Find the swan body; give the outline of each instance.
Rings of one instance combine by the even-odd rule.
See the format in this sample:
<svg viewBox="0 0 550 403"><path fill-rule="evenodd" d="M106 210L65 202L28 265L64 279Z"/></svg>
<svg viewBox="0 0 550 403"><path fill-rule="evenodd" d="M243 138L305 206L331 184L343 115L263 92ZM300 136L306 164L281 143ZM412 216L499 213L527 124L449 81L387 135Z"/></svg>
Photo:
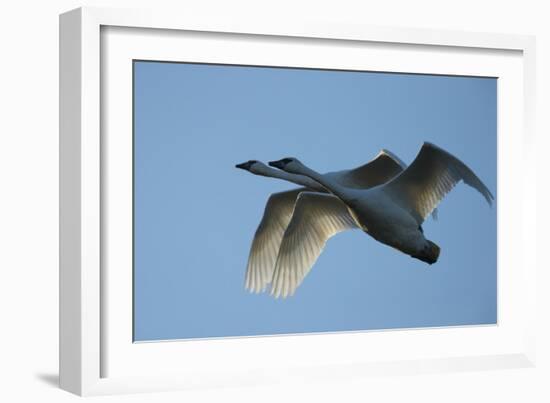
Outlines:
<svg viewBox="0 0 550 403"><path fill-rule="evenodd" d="M307 167L295 158L285 158L268 164L289 173L307 176L319 183L345 204L349 214L353 219L353 224L378 241L431 265L438 260L440 249L437 245L425 237L421 224L451 189L461 180L479 191L489 204L492 205L493 195L475 174L462 162L446 151L426 141L411 165L391 180L368 189L354 189L343 185L329 176L320 174ZM298 237L293 234L293 223L291 222L283 238L275 266L271 294L277 297L292 295L311 267L324 245L322 240L315 241L316 234L312 231L308 233L302 231ZM292 221L300 219L297 205Z"/></svg>
<svg viewBox="0 0 550 403"><path fill-rule="evenodd" d="M267 201L262 219L256 231L250 251L245 278L245 288L253 292L263 292L272 280L274 270L282 239L293 218L295 207L304 212L307 205L307 211L314 213L307 215L307 220L303 220L301 216L295 222L308 228L315 228L315 222L325 223L321 227L315 229L324 233L324 240L319 248L321 249L328 238L343 230L359 228L345 204L338 198L330 194L326 188L313 179L307 176L288 172L272 168L256 160L251 160L235 166L257 175L276 178L297 184L303 187L272 194ZM406 166L398 157L386 150L382 150L374 159L358 168L327 173L325 176L333 182L352 189L366 189L386 182L401 172ZM340 221L346 225L338 225ZM315 255L315 260L321 250Z"/></svg>
<svg viewBox="0 0 550 403"><path fill-rule="evenodd" d="M405 210L400 206L387 194L375 188L370 191L358 192L353 190L345 192L346 203L358 227L378 241L393 247L403 252L432 264L437 260L438 250L433 248L433 243L427 240L419 223Z"/></svg>

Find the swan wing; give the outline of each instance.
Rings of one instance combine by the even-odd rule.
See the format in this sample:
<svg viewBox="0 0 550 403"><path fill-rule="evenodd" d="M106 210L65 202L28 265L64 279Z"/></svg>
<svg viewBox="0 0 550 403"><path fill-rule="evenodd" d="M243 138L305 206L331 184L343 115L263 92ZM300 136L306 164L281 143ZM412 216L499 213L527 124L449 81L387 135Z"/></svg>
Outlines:
<svg viewBox="0 0 550 403"><path fill-rule="evenodd" d="M394 201L403 208L411 213L420 225L454 186L461 181L479 191L491 206L494 197L489 190L470 168L458 159L446 151L430 143L425 142L416 158L406 170L382 187L383 191L391 196Z"/></svg>
<svg viewBox="0 0 550 403"><path fill-rule="evenodd" d="M396 156L387 150L381 150L375 158L367 163L354 169L337 172L335 178L341 185L354 188L359 188L364 189L369 188L386 183L404 170L407 166Z"/></svg>
<svg viewBox="0 0 550 403"><path fill-rule="evenodd" d="M300 188L272 194L267 201L262 219L256 230L252 243L249 255L245 277L245 288L252 292L262 292L270 282L278 253L281 240L291 218L295 203L298 196L305 188Z"/></svg>
<svg viewBox="0 0 550 403"><path fill-rule="evenodd" d="M275 265L272 281L271 295L283 298L293 294L308 273L322 251L327 240L336 234L345 230L357 228L355 221L350 214L345 204L336 197L328 194L308 192L302 192L298 197L291 220L284 234Z"/></svg>

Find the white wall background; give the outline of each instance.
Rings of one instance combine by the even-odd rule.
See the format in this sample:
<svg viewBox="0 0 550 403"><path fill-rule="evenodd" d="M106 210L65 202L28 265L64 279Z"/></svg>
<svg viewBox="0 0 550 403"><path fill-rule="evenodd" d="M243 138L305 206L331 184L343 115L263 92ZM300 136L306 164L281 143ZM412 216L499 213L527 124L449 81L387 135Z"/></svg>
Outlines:
<svg viewBox="0 0 550 403"><path fill-rule="evenodd" d="M7 402L30 401L76 401L76 397L57 389L58 259L58 14L81 5L120 7L179 7L182 11L201 14L211 13L229 18L235 14L257 15L269 13L275 21L291 14L296 18L316 18L333 21L383 25L462 29L466 30L531 34L537 35L539 166L540 184L548 184L549 174L544 153L548 146L549 119L550 31L544 1L525 0L512 2L469 0L452 1L422 0L334 1L238 0L224 1L206 0L158 1L136 0L88 1L56 0L52 1L10 0L0 5L0 107L0 319L0 400ZM103 401L155 402L160 401L301 401L434 401L459 402L482 401L550 401L550 322L548 313L549 275L541 271L539 281L539 366L534 369L436 375L405 376L394 378L380 377L320 384L296 385L94 398ZM539 189L539 259L544 259L549 237L544 230L550 223L543 206L550 205L548 189Z"/></svg>

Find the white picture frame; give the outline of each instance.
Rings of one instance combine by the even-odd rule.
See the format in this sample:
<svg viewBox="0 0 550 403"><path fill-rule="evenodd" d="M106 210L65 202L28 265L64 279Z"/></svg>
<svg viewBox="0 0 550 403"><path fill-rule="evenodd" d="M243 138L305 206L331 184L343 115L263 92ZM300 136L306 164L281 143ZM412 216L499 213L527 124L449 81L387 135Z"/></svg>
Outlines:
<svg viewBox="0 0 550 403"><path fill-rule="evenodd" d="M534 327L536 268L535 196L532 191L514 192L514 188L534 189L535 132L533 127L535 81L534 38L529 36L343 25L312 21L220 21L141 10L82 8L60 15L60 386L78 395L91 395L189 388L359 376L499 368L527 367L535 364ZM152 59L362 69L424 73L498 76L501 80L499 87L499 320L497 326L340 333L334 334L220 339L136 344L131 341L131 291L126 270L109 271L114 260L121 267L128 267L124 252L130 223L124 213L131 188L127 134L130 123L128 61L141 58ZM339 53L338 62L317 58L312 46ZM376 57L366 65L361 57L366 52L382 52ZM291 52L293 44L310 47L310 52ZM270 52L257 52L254 47L269 42ZM171 53L185 40L185 55ZM110 243L117 242L118 255L114 257ZM461 348L450 347L457 340L462 340ZM169 359L179 354L186 360ZM513 218L506 211L517 211ZM291 358L283 352L295 352ZM412 52L423 57L410 57ZM367 345L378 346L368 351Z"/></svg>

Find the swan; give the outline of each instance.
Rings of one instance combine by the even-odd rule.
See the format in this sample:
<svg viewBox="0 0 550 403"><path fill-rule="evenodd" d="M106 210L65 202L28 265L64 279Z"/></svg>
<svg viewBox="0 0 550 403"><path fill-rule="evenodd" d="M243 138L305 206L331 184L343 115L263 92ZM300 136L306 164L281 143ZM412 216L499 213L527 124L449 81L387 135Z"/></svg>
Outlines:
<svg viewBox="0 0 550 403"><path fill-rule="evenodd" d="M302 193L297 200L291 222L288 225L283 237L273 273L271 294L276 297L285 297L293 294L313 265L321 252L327 240L334 233L358 227L378 241L431 265L438 260L440 249L435 243L425 238L421 225L426 218L453 187L462 180L481 194L491 207L494 198L489 190L470 168L453 155L433 144L425 142L411 165L398 175L387 182L368 189L352 189L341 184L326 175L320 174L304 165L297 158L285 158L278 161L269 162L269 165L290 173L307 176L321 184L344 203L348 214L342 209L333 208L321 210L318 203L313 201L309 193Z"/></svg>
<svg viewBox="0 0 550 403"><path fill-rule="evenodd" d="M238 168L246 170L256 175L277 178L298 184L303 187L271 194L267 202L262 219L255 233L250 250L245 277L245 288L252 292L263 292L271 280L281 241L293 214L296 202L300 194L306 191L312 191L322 193L323 197L316 198L316 193L308 193L308 201L319 200L323 207L330 206L344 214L348 214L345 206L337 197L327 194L328 192L322 185L307 176L289 173L281 170L272 168L256 160L251 160L235 166ZM360 189L366 189L386 182L401 172L406 166L400 159L388 150L381 150L374 159L358 168L327 173L325 175L343 186ZM347 221L352 221L350 216Z"/></svg>

